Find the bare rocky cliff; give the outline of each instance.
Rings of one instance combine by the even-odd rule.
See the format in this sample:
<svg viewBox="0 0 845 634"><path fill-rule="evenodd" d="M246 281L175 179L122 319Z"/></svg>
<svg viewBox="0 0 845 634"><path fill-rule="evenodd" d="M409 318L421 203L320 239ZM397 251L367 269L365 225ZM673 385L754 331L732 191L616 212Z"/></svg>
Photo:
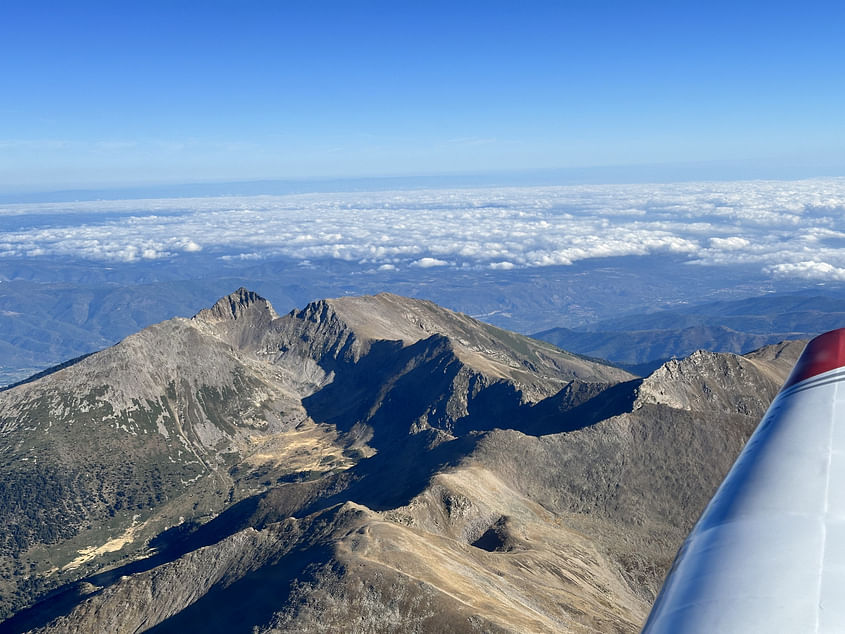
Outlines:
<svg viewBox="0 0 845 634"><path fill-rule="evenodd" d="M191 319L161 323L75 364L0 394L0 519L10 528L0 550L4 615L1 631L170 632L465 631L540 632L637 631L680 542L777 391L803 346L799 343L777 345L745 356L700 353L666 364L646 379L482 323L432 304L391 295L325 300L280 316L260 297L242 288Z"/></svg>

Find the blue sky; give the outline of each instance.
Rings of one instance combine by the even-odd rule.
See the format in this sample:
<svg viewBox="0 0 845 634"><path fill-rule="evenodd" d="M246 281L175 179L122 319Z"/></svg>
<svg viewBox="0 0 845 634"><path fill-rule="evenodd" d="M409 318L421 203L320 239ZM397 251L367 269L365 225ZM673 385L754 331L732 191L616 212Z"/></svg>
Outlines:
<svg viewBox="0 0 845 634"><path fill-rule="evenodd" d="M220 180L326 178L602 166L712 162L759 162L799 176L845 175L845 4L838 2L513 2L115 2L49 2L8 0L0 5L0 191Z"/></svg>

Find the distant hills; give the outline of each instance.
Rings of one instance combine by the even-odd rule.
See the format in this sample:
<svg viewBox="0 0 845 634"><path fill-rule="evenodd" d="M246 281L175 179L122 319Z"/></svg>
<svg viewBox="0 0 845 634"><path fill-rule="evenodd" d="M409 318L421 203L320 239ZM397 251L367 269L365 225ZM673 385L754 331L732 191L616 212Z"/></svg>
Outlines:
<svg viewBox="0 0 845 634"><path fill-rule="evenodd" d="M555 328L536 333L534 337L578 353L609 360L637 374L647 375L668 359L686 356L699 349L721 352L745 353L769 344L791 339L807 339L826 331L845 326L845 299L819 294L772 294L738 300L713 302L601 320L587 327L577 329Z"/></svg>
<svg viewBox="0 0 845 634"><path fill-rule="evenodd" d="M0 571L0 632L301 632L346 631L637 632L676 550L796 360L803 343L781 343L744 356L703 352L669 362L643 380L606 363L504 330L425 301L387 294L316 301L280 316L263 297L243 288L194 315L152 325L111 347L0 393Z"/></svg>

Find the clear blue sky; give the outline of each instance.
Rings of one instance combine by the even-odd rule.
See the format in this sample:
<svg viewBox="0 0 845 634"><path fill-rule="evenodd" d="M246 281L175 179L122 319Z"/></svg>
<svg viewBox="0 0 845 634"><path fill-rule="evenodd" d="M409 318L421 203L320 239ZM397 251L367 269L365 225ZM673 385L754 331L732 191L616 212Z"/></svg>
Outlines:
<svg viewBox="0 0 845 634"><path fill-rule="evenodd" d="M268 178L321 178L662 163L753 160L845 172L845 2L651 2L594 0L547 2L194 1L51 2L6 0L0 4L0 186L1 190Z"/></svg>

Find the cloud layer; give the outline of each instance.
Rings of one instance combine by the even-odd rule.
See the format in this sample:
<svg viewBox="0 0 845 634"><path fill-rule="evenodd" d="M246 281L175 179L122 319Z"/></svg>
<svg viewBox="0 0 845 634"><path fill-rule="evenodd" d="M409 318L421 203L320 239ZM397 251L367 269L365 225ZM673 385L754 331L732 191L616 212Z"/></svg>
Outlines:
<svg viewBox="0 0 845 634"><path fill-rule="evenodd" d="M506 269L570 264L587 258L675 253L699 265L753 265L773 277L845 281L845 178L786 182L781 181L433 190L298 195L265 197L108 201L0 206L0 258L59 256L111 262L151 261L197 254L228 260L256 260L281 257L312 261L329 258L359 263L363 268L387 271L411 267L443 267Z"/></svg>

